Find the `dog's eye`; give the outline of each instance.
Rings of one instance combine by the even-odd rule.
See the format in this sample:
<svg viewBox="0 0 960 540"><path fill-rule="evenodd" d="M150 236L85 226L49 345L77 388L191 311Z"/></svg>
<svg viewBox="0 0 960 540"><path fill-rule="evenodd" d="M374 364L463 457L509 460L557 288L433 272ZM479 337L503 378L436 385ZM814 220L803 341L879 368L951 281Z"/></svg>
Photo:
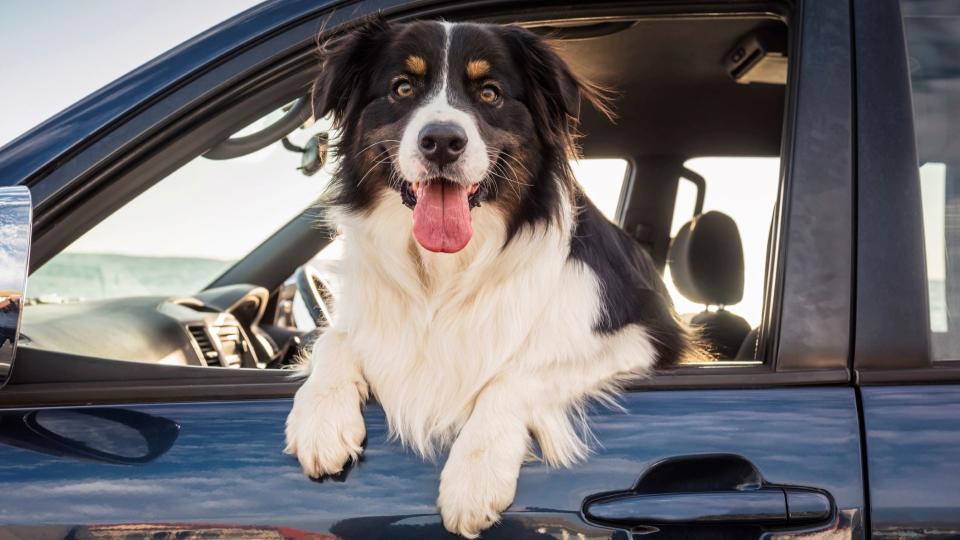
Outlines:
<svg viewBox="0 0 960 540"><path fill-rule="evenodd" d="M498 102L501 96L499 88L495 85L491 84L486 84L481 88L479 93L480 99L486 103L494 104Z"/></svg>
<svg viewBox="0 0 960 540"><path fill-rule="evenodd" d="M393 84L392 90L394 94L398 97L402 98L409 97L413 92L413 87L411 83L406 79L401 78L396 80Z"/></svg>

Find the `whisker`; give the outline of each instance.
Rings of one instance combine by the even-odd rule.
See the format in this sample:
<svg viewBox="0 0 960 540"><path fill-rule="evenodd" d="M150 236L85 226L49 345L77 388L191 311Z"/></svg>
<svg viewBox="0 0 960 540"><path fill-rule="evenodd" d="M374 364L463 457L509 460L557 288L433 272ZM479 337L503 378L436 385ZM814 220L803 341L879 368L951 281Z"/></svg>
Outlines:
<svg viewBox="0 0 960 540"><path fill-rule="evenodd" d="M523 169L523 171L527 173L527 177L532 177L532 175L522 162L504 150L490 154L490 158L494 163L495 165L500 164L509 168L511 174L507 175L507 170L502 170L506 176L513 176L506 179L516 184L529 187L531 184L517 180L521 176L518 172L516 167L518 166ZM500 156L512 160L512 164L510 161L502 161L496 158Z"/></svg>
<svg viewBox="0 0 960 540"><path fill-rule="evenodd" d="M380 141L377 141L365 147L358 151L355 157L359 157L362 153L370 148L380 144L384 144L389 142L400 143L400 140L385 139Z"/></svg>
<svg viewBox="0 0 960 540"><path fill-rule="evenodd" d="M368 176L377 168L382 164L393 159L391 155L387 155L387 156L380 160L375 162L361 178L357 184L358 188L363 182L366 178Z"/></svg>
<svg viewBox="0 0 960 540"><path fill-rule="evenodd" d="M515 184L528 187L533 185L519 180L515 178L520 176L517 171L515 167L509 162L505 161L501 163L510 170L511 176L510 180Z"/></svg>
<svg viewBox="0 0 960 540"><path fill-rule="evenodd" d="M528 169L524 163L515 156L506 151L502 151L501 154L506 158L511 160L520 167L526 172L528 176L532 177L533 175L529 169Z"/></svg>

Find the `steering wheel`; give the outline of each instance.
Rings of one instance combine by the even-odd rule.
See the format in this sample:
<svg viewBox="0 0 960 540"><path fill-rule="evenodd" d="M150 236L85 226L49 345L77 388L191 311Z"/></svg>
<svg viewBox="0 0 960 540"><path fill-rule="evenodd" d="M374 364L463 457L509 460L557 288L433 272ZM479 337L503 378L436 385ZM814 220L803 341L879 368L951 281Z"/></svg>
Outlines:
<svg viewBox="0 0 960 540"><path fill-rule="evenodd" d="M329 326L333 312L334 298L329 284L312 266L304 265L298 268L295 273L295 280L297 289L317 327L322 328Z"/></svg>

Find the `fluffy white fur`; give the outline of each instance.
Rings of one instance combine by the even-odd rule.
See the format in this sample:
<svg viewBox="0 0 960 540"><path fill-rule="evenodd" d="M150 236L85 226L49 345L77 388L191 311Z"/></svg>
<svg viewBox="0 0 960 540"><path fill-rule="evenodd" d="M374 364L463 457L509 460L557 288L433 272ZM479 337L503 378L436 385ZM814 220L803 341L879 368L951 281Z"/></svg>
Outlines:
<svg viewBox="0 0 960 540"><path fill-rule="evenodd" d="M345 240L341 292L332 324L313 348L309 377L296 395L286 428L287 452L296 454L305 471L312 476L336 473L360 454L364 431L361 407L371 393L384 408L393 434L425 457L450 449L441 477L438 504L446 529L471 538L497 521L513 499L521 464L531 453L531 435L537 439L543 461L555 466L568 466L588 454L582 404L589 398L610 399L623 379L645 373L656 359L653 345L642 327L633 324L610 336L591 331L601 313L597 278L586 265L568 258L575 208L564 206L561 222L522 232L504 248L505 218L491 205L472 210L475 235L465 249L455 254L437 254L421 249L412 237L410 210L400 204L396 194L388 191L369 214L336 216Z"/></svg>

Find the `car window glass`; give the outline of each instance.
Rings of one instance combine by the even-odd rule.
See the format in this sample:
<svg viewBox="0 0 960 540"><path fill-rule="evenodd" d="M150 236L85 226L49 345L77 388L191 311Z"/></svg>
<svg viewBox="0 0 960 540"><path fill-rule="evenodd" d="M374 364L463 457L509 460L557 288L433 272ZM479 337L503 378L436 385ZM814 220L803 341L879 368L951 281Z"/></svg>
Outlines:
<svg viewBox="0 0 960 540"><path fill-rule="evenodd" d="M571 165L574 175L590 199L607 218L615 222L619 222L617 214L627 170L627 162L622 159L581 159L571 161Z"/></svg>
<svg viewBox="0 0 960 540"><path fill-rule="evenodd" d="M932 352L935 360L960 360L960 126L960 9L960 4L952 2L933 2L917 0L901 0L910 71L915 130L919 164L928 285Z"/></svg>
<svg viewBox="0 0 960 540"><path fill-rule="evenodd" d="M705 188L703 212L720 211L730 216L737 225L744 252L744 298L737 304L724 308L744 318L752 329L759 326L762 314L766 254L771 218L778 193L779 157L701 157L686 161L685 166L705 178ZM675 236L682 226L693 217L697 188L690 180L680 179L674 208L671 237ZM705 306L688 300L677 289L667 266L664 277L677 311L687 316L703 311Z"/></svg>
<svg viewBox="0 0 960 540"><path fill-rule="evenodd" d="M680 177L677 187L677 193L672 218L670 237L674 238L680 230L684 224L688 222L695 214L696 208L697 186L688 178Z"/></svg>
<svg viewBox="0 0 960 540"><path fill-rule="evenodd" d="M202 288L315 201L330 179L330 165L309 178L297 170L302 155L287 150L278 142L254 153L230 160L217 161L197 157L110 215L31 275L29 295L33 301L54 303L145 295L181 295L194 293ZM319 122L308 129L297 129L289 138L296 144L302 144L312 135L326 126ZM240 131L241 135L264 127L276 121L283 112L279 109Z"/></svg>

